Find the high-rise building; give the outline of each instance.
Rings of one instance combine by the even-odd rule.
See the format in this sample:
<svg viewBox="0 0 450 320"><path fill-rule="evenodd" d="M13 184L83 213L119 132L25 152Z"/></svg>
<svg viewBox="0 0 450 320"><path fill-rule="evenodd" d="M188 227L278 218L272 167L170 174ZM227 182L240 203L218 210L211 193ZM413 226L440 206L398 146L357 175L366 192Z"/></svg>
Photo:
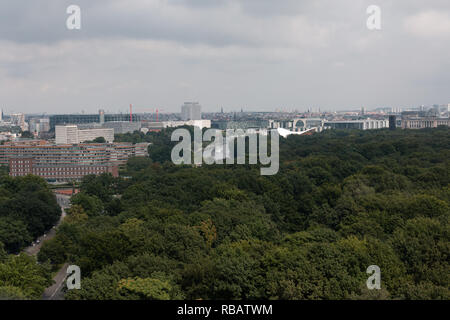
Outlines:
<svg viewBox="0 0 450 320"><path fill-rule="evenodd" d="M39 126L40 132L48 132L50 129L49 118L43 118L39 120Z"/></svg>
<svg viewBox="0 0 450 320"><path fill-rule="evenodd" d="M183 106L181 108L181 117L183 121L192 120L201 120L201 107L199 103L197 102L185 102Z"/></svg>
<svg viewBox="0 0 450 320"><path fill-rule="evenodd" d="M100 124L104 124L105 122L105 113L103 109L100 109L99 112L99 120Z"/></svg>
<svg viewBox="0 0 450 320"><path fill-rule="evenodd" d="M396 126L397 120L395 115L390 115L389 118L389 129L391 130L395 130L396 128Z"/></svg>
<svg viewBox="0 0 450 320"><path fill-rule="evenodd" d="M56 126L55 129L55 140L56 144L76 144L79 142L78 139L78 126L74 125L66 126Z"/></svg>
<svg viewBox="0 0 450 320"><path fill-rule="evenodd" d="M16 114L12 114L11 117L11 122L15 125L19 126L22 130L26 130L25 119L25 115L22 113L18 113Z"/></svg>

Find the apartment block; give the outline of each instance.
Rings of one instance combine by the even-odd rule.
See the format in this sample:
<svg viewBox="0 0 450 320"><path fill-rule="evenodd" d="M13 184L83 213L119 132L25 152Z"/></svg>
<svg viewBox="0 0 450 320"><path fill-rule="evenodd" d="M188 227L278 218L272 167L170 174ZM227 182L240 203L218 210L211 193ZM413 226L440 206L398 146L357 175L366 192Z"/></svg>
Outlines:
<svg viewBox="0 0 450 320"><path fill-rule="evenodd" d="M98 144L94 143L80 144L52 144L46 141L40 140L29 140L31 141L12 142L8 142L0 146L0 165L9 165L10 173L11 176L21 176L29 174L34 174L42 177L50 181L61 182L81 179L84 175L93 174L98 174L109 172L114 176L118 176L119 167L124 166L129 157L138 156L148 156L148 143L130 144L132 143L112 143Z"/></svg>

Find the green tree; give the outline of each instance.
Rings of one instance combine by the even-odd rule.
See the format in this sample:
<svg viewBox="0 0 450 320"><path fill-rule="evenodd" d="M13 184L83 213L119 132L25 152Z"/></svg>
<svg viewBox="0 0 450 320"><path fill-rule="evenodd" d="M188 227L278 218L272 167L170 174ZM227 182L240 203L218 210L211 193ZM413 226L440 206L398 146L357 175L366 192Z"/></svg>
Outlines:
<svg viewBox="0 0 450 320"><path fill-rule="evenodd" d="M27 229L27 225L23 221L14 219L10 217L0 217L0 240L4 245L7 251L13 253L17 253L22 248L31 243L32 239Z"/></svg>

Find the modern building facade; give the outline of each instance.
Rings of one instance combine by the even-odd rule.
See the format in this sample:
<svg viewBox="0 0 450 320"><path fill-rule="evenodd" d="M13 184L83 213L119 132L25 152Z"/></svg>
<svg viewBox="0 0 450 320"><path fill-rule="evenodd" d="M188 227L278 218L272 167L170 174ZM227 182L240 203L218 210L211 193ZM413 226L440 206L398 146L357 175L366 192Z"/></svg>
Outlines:
<svg viewBox="0 0 450 320"><path fill-rule="evenodd" d="M80 130L76 125L68 125L64 126L55 126L55 138L56 144L76 144L94 140L95 138L102 137L109 143L114 142L114 129L107 128L89 129L84 129Z"/></svg>
<svg viewBox="0 0 450 320"><path fill-rule="evenodd" d="M49 123L50 129L54 129L58 125L76 124L99 123L104 123L116 121L126 121L130 122L130 114L105 114L103 110L99 110L99 114L76 114L54 115L49 116ZM137 122L141 121L140 115L132 114L131 118L132 122Z"/></svg>
<svg viewBox="0 0 450 320"><path fill-rule="evenodd" d="M269 128L270 122L269 120L260 120L255 119L255 120L234 121L220 120L216 121L212 121L211 126L216 129L223 130L232 129L236 130L237 129L264 129Z"/></svg>
<svg viewBox="0 0 450 320"><path fill-rule="evenodd" d="M377 120L367 119L365 120L346 120L328 121L324 122L324 129L356 129L363 130L380 129L389 127L389 120Z"/></svg>

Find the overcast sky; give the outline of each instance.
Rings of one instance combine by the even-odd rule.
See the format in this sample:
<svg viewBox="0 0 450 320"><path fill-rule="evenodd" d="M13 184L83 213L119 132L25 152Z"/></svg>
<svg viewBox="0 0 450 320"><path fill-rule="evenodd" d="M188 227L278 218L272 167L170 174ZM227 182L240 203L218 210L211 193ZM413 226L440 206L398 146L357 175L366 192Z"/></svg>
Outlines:
<svg viewBox="0 0 450 320"><path fill-rule="evenodd" d="M0 0L0 106L8 112L46 113L96 112L100 108L113 112L126 111L129 104L133 104L136 112L149 112L155 108L168 112L179 112L182 102L191 100L200 101L204 111L233 110L268 111L278 109L305 110L309 107L319 107L323 110L355 109L362 107L394 106L398 107L450 103L450 0L163 0ZM367 7L373 3L381 8L381 30L370 31L366 28ZM81 9L81 30L68 30L66 7L76 3Z"/></svg>

